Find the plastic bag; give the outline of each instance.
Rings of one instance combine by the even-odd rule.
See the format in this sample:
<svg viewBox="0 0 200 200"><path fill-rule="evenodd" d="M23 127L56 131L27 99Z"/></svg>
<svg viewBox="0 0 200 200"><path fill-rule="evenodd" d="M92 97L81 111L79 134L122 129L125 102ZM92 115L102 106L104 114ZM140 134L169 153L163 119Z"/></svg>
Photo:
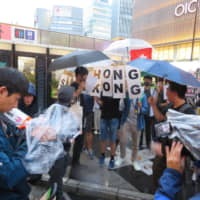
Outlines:
<svg viewBox="0 0 200 200"><path fill-rule="evenodd" d="M26 136L28 151L25 157L24 164L26 168L29 173L34 174L46 173L50 170L54 163L57 159L63 156L64 152L63 143L73 139L81 133L82 111L79 105L75 105L69 108L65 106L58 104L54 104L48 108L45 113L40 115L40 116L29 121L26 125Z"/></svg>
<svg viewBox="0 0 200 200"><path fill-rule="evenodd" d="M167 122L169 122L171 124L172 128L172 133L170 137L170 138L174 138L177 137L190 152L197 160L200 160L200 116L197 115L185 114L169 109L169 110L167 113Z"/></svg>

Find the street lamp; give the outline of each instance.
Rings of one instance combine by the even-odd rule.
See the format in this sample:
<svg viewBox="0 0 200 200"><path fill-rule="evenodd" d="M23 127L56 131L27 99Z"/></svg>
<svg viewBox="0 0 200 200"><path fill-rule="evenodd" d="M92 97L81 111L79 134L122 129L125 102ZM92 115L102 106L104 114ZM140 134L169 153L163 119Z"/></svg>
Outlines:
<svg viewBox="0 0 200 200"><path fill-rule="evenodd" d="M199 5L198 7L199 3L197 1L196 8L194 21L193 32L192 42L191 53L190 61L193 61L193 55L195 42L196 30L197 20Z"/></svg>

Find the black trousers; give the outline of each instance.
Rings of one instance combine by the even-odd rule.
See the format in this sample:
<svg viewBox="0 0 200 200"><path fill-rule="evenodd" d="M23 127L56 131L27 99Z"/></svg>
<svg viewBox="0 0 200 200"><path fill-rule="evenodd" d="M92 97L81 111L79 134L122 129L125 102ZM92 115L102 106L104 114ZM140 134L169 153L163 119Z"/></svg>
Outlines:
<svg viewBox="0 0 200 200"><path fill-rule="evenodd" d="M55 182L57 184L56 197L57 200L62 200L63 198L63 180L62 180L65 174L67 166L68 166L69 162L69 155L68 152L65 156L57 160L54 165L51 169L49 173L50 177L49 182L51 188Z"/></svg>
<svg viewBox="0 0 200 200"><path fill-rule="evenodd" d="M153 168L152 166L153 172L153 192L154 194L159 185L159 180L162 175L164 170L165 170L166 166L166 157L164 156L162 157L156 156L153 162Z"/></svg>
<svg viewBox="0 0 200 200"><path fill-rule="evenodd" d="M154 127L155 119L154 117L150 117L145 115L145 128L146 144L149 149L151 141L154 136Z"/></svg>
<svg viewBox="0 0 200 200"><path fill-rule="evenodd" d="M84 133L86 131L83 131L83 133L76 138L75 141L73 148L73 154L72 161L72 165L75 165L79 163L81 153L84 143Z"/></svg>

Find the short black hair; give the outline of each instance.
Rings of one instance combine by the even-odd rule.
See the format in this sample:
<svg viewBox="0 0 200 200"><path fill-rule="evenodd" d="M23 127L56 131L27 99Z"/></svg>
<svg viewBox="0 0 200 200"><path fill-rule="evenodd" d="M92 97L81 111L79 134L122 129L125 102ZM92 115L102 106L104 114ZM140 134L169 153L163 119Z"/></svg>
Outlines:
<svg viewBox="0 0 200 200"><path fill-rule="evenodd" d="M165 80L163 78L157 77L156 78L156 82L163 82Z"/></svg>
<svg viewBox="0 0 200 200"><path fill-rule="evenodd" d="M25 76L20 72L13 68L7 67L4 67L0 68L0 86L4 86L6 87L8 91L8 95L12 95L14 93L18 93L22 95L23 95L27 92L29 83Z"/></svg>
<svg viewBox="0 0 200 200"><path fill-rule="evenodd" d="M169 86L170 90L176 92L180 98L184 99L185 97L186 91L187 93L187 86L183 85L173 82L169 82Z"/></svg>
<svg viewBox="0 0 200 200"><path fill-rule="evenodd" d="M81 76L88 75L88 69L82 66L77 66L76 71L75 69L75 74L76 76L81 75Z"/></svg>
<svg viewBox="0 0 200 200"><path fill-rule="evenodd" d="M152 76L147 76L149 75L145 76L144 75L144 79L148 79L152 81Z"/></svg>

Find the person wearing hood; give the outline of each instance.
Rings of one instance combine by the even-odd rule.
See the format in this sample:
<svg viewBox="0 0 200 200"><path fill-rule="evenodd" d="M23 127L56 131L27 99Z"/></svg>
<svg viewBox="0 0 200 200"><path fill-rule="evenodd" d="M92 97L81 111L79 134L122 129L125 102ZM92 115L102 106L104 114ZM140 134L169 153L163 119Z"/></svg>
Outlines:
<svg viewBox="0 0 200 200"><path fill-rule="evenodd" d="M38 112L38 108L36 98L36 90L34 85L30 82L29 81L29 85L27 93L21 100L19 103L18 108L25 113L31 117L32 117Z"/></svg>

